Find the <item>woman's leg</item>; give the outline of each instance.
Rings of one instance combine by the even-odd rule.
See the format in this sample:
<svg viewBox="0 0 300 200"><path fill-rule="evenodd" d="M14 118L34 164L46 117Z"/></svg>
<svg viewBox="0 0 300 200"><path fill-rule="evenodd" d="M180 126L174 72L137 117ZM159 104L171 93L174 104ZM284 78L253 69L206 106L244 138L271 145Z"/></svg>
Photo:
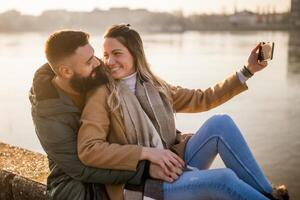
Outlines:
<svg viewBox="0 0 300 200"><path fill-rule="evenodd" d="M185 151L185 161L188 165L202 169L208 169L218 153L223 161L225 166L233 170L237 175L241 179L262 193L272 193L272 187L260 168L251 152L240 131L231 118L227 115L215 115L206 121L193 137L188 142Z"/></svg>
<svg viewBox="0 0 300 200"><path fill-rule="evenodd" d="M163 182L163 192L165 200L180 200L184 199L191 200L252 200L266 200L268 199L259 192L238 178L234 172L230 169L226 168L222 169L200 170L198 169L191 171L184 172L179 179L172 183Z"/></svg>

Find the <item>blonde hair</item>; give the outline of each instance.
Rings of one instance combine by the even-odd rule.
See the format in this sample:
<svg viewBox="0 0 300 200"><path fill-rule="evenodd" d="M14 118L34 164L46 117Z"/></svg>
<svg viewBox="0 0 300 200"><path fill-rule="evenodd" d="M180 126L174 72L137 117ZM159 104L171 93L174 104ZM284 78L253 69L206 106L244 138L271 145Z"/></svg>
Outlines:
<svg viewBox="0 0 300 200"><path fill-rule="evenodd" d="M138 32L131 28L130 25L121 24L119 25L114 25L108 28L104 35L104 38L113 38L117 40L128 49L132 56L134 60L134 65L136 68L138 78L143 81L150 82L154 86L161 92L170 99L167 91L167 85L165 81L154 75L154 74L151 70L146 58L144 51L143 44L142 40ZM111 77L108 86L111 92L108 98L108 105L112 111L114 111L119 108L120 104L119 89L117 80L112 80Z"/></svg>

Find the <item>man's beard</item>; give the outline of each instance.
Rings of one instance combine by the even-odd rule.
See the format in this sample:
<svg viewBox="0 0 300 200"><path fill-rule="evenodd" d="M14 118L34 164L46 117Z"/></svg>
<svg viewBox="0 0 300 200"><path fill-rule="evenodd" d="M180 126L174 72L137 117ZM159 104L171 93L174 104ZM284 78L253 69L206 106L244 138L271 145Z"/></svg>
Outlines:
<svg viewBox="0 0 300 200"><path fill-rule="evenodd" d="M107 75L105 71L102 66L97 66L99 67L94 68L90 75L87 77L83 77L80 75L76 73L75 72L73 76L70 80L70 86L77 92L81 93L85 93L94 88L101 85L109 83L108 82L108 80ZM95 76L93 78L92 74L94 74L95 72Z"/></svg>

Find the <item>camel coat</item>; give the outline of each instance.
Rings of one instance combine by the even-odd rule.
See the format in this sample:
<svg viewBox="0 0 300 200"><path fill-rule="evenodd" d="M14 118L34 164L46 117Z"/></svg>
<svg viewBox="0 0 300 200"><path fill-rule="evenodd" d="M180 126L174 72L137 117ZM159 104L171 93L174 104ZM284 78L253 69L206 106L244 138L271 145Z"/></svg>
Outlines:
<svg viewBox="0 0 300 200"><path fill-rule="evenodd" d="M113 169L135 171L142 151L142 146L130 145L126 139L125 128L121 115L119 111L111 112L108 106L107 101L109 91L106 86L102 86L92 91L89 95L81 117L81 127L78 134L78 152L80 160L86 165L99 168ZM242 85L235 72L223 81L205 90L195 89L186 89L181 87L169 85L169 92L172 102L174 112L189 113L203 112L211 109L225 102L234 96L248 89L245 83ZM124 185L106 185L107 194L109 199L116 200L123 200L123 191ZM178 139L171 149L183 158L184 148L188 138L183 135L178 135Z"/></svg>

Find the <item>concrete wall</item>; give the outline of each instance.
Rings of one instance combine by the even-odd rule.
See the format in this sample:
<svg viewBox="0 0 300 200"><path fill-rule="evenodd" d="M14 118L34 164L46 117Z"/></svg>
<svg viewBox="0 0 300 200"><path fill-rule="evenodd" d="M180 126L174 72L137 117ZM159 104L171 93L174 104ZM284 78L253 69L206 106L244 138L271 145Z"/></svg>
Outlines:
<svg viewBox="0 0 300 200"><path fill-rule="evenodd" d="M0 143L0 200L43 200L47 199L46 192L46 178L49 171L48 169L46 156L41 154L32 152L21 148L15 147L2 143Z"/></svg>
<svg viewBox="0 0 300 200"><path fill-rule="evenodd" d="M46 186L43 184L34 181L4 170L0 170L0 199L3 200L45 200L47 199L46 194Z"/></svg>

